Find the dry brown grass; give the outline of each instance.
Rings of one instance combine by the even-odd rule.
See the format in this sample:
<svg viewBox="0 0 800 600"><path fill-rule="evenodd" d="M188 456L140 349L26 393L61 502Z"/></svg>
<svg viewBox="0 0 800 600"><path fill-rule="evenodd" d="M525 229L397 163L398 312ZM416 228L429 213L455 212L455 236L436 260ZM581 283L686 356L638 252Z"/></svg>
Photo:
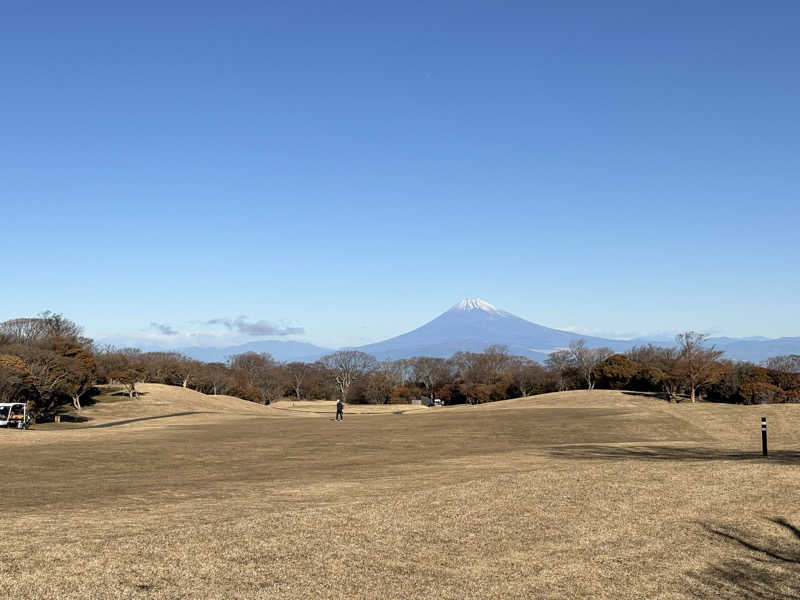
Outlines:
<svg viewBox="0 0 800 600"><path fill-rule="evenodd" d="M329 417L335 414L336 402L319 400L313 401L300 401L288 399L283 399L269 405L269 410L280 411L287 416L304 416ZM372 405L346 404L344 411L345 415L358 414L384 415L391 414L406 414L414 412L422 412L430 410L427 406L416 405L398 404L380 405Z"/></svg>
<svg viewBox="0 0 800 600"><path fill-rule="evenodd" d="M794 505L798 490L800 406L669 405L647 396L597 391L543 396L478 407L427 409L407 414L348 414L342 423L261 407L229 413L225 404L184 415L94 429L0 431L5 468L1 489L7 524L0 548L0 597L27 598L717 598L799 598L800 592L800 511ZM150 402L164 402L166 392L178 396L151 411L175 414L208 401L181 390L152 390ZM768 416L774 457L765 462L759 455L761 414ZM111 421L123 421L123 404Z"/></svg>

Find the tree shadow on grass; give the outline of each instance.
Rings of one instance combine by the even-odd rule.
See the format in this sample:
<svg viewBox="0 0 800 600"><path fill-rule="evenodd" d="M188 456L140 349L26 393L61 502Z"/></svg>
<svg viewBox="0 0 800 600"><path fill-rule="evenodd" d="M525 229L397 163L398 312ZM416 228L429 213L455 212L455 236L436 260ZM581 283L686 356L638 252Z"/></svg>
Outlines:
<svg viewBox="0 0 800 600"><path fill-rule="evenodd" d="M184 412L174 413L170 414L155 416L136 418L112 422L88 426L85 428L108 428L138 422L154 420L183 416L197 414L205 414L206 411L186 411Z"/></svg>
<svg viewBox="0 0 800 600"><path fill-rule="evenodd" d="M742 556L688 575L692 581L692 596L699 598L716 597L749 600L784 600L800 598L800 530L784 519L777 518L768 520L777 526L779 535L766 537L762 534L738 531L727 528L704 526L709 535L714 539L730 546L732 550L739 552Z"/></svg>
<svg viewBox="0 0 800 600"><path fill-rule="evenodd" d="M662 399L662 394L658 392L653 392L631 391L624 390L621 392L625 395L643 397L654 399Z"/></svg>
<svg viewBox="0 0 800 600"><path fill-rule="evenodd" d="M81 399L81 405L85 408L99 404L107 404L130 400L136 400L130 398L128 393L121 385L120 387L111 389L102 389L95 387L89 390ZM137 392L140 397L149 394L146 392Z"/></svg>
<svg viewBox="0 0 800 600"><path fill-rule="evenodd" d="M760 461L779 464L800 464L800 451L788 450L771 451L768 458L762 457L760 451L748 452L737 450L703 447L669 446L657 445L620 446L598 445L572 445L570 446L554 447L549 450L550 455L557 458L621 460L674 461Z"/></svg>

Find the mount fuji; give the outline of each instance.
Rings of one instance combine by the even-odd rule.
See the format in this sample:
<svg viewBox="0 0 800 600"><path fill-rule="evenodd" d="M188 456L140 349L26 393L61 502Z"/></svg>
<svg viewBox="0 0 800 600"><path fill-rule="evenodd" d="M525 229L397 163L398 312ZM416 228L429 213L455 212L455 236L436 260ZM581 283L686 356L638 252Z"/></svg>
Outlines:
<svg viewBox="0 0 800 600"><path fill-rule="evenodd" d="M412 331L386 340L356 348L380 359L395 359L422 356L448 357L459 351L481 352L491 345L507 345L511 354L522 355L543 362L551 352L568 347L572 341L583 339L589 347L609 347L616 351L624 351L633 346L633 342L598 338L550 328L530 322L498 308L481 299L472 298L461 301L435 319Z"/></svg>
<svg viewBox="0 0 800 600"><path fill-rule="evenodd" d="M631 340L605 339L546 327L523 319L496 307L481 299L464 299L433 320L410 332L379 342L355 348L381 359L396 359L422 356L449 357L459 351L481 352L491 345L506 345L511 354L520 355L542 362L553 352L568 347L571 342L582 339L590 348L608 347L617 352L623 352L635 346L650 343L663 346L674 345L669 338L639 338ZM227 356L247 351L269 352L279 361L295 360L311 362L334 350L299 342L290 341L260 340L240 346L221 348L186 348L181 351L196 359L224 361ZM725 351L725 358L758 362L772 356L787 354L800 354L800 337L766 338L737 338L711 337L706 343Z"/></svg>

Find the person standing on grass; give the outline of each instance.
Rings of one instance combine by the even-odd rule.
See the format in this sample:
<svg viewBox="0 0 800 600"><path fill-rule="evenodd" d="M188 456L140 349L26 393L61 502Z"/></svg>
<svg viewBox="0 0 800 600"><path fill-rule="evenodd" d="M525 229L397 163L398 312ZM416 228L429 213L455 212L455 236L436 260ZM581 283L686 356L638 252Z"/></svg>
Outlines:
<svg viewBox="0 0 800 600"><path fill-rule="evenodd" d="M338 399L336 405L336 421L343 420L343 403L341 399Z"/></svg>

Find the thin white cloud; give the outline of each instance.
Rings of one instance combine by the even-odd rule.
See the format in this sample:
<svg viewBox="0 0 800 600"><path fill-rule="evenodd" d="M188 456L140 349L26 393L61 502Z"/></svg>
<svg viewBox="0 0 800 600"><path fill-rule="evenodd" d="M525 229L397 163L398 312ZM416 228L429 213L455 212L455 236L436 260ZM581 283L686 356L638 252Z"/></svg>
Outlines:
<svg viewBox="0 0 800 600"><path fill-rule="evenodd" d="M180 332L167 324L155 322L151 322L150 327L156 330L162 334L166 336L174 336L179 335Z"/></svg>
<svg viewBox="0 0 800 600"><path fill-rule="evenodd" d="M207 321L206 324L211 325L222 325L232 332L235 332L243 335L256 337L267 336L284 336L305 334L304 327L288 326L279 326L265 320L252 321L248 321L246 316L240 316L235 319L223 318L217 318Z"/></svg>

